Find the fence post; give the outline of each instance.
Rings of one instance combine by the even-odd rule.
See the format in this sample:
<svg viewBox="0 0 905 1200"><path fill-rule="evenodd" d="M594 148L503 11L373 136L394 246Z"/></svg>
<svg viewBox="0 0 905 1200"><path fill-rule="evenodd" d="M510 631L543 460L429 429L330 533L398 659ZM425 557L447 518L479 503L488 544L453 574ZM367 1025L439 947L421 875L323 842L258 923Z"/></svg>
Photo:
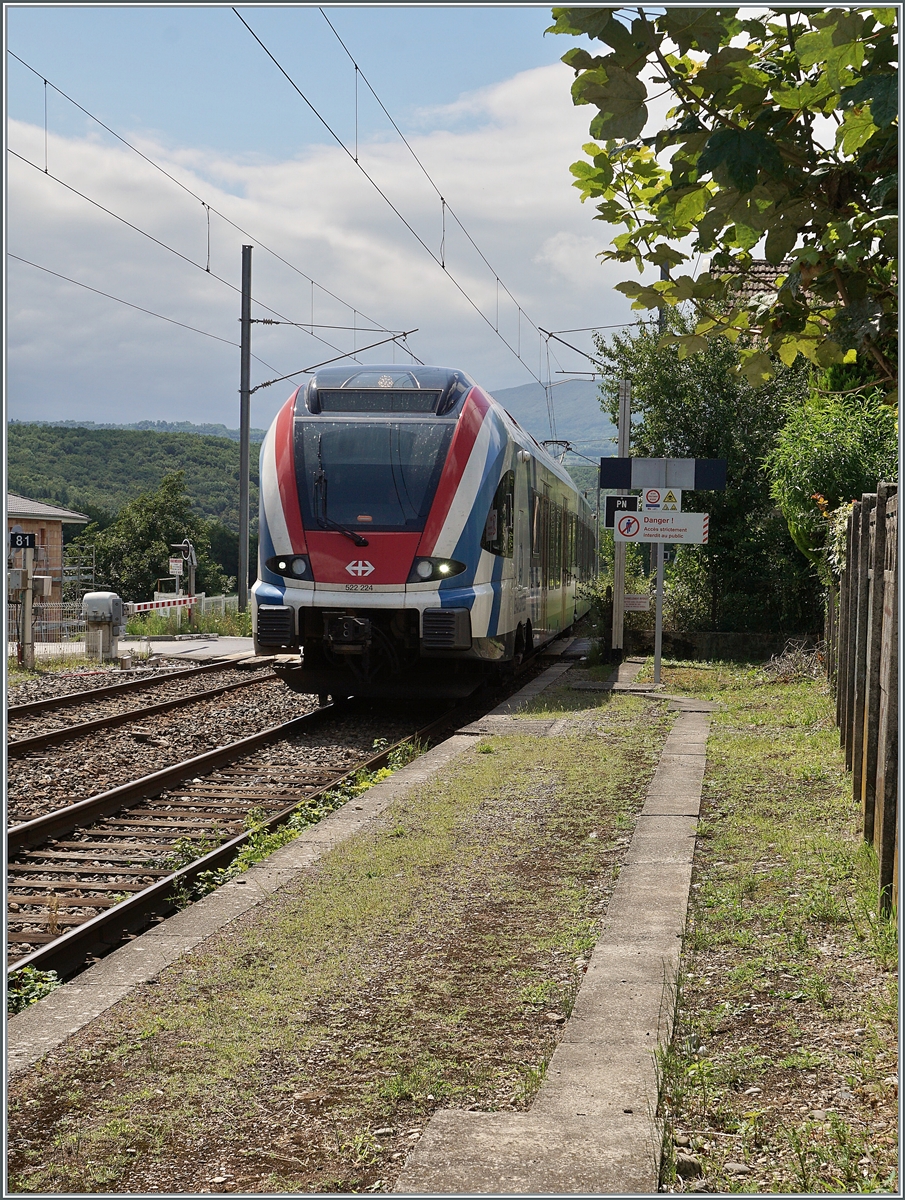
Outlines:
<svg viewBox="0 0 905 1200"><path fill-rule="evenodd" d="M887 522L884 570L882 639L880 680L880 711L878 737L878 760L874 833L874 845L879 859L879 910L888 914L894 901L895 865L897 854L897 693L898 680L897 655L898 646L897 609L897 494L887 502Z"/></svg>
<svg viewBox="0 0 905 1200"><path fill-rule="evenodd" d="M853 621L855 633L853 667L851 722L852 768L854 799L861 805L860 784L863 766L865 693L867 667L867 630L868 616L871 516L876 504L876 494L864 493L861 499L858 523L856 572L857 576L853 590L855 598Z"/></svg>
<svg viewBox="0 0 905 1200"><path fill-rule="evenodd" d="M861 807L864 840L873 843L874 832L880 692L879 688L882 642L886 528L886 509L889 485L880 482L870 521L869 572L865 690L863 716L863 750L861 777L854 777L854 798Z"/></svg>
<svg viewBox="0 0 905 1200"><path fill-rule="evenodd" d="M846 612L845 685L843 703L841 732L842 746L845 752L845 765L850 770L852 766L852 724L854 693L855 657L857 634L858 559L859 555L861 501L853 503L848 525L846 564L846 591L847 595Z"/></svg>
<svg viewBox="0 0 905 1200"><path fill-rule="evenodd" d="M839 591L836 678L836 722L840 732L840 746L844 746L844 722L846 679L848 615L848 602L850 573L851 515L848 516L846 528L845 559L840 575Z"/></svg>

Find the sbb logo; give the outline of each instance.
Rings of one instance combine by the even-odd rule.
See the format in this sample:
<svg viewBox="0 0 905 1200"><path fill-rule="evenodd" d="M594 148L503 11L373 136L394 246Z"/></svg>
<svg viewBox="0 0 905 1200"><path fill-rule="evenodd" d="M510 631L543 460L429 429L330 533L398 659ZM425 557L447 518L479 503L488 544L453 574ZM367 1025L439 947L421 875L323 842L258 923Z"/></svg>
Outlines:
<svg viewBox="0 0 905 1200"><path fill-rule="evenodd" d="M349 563L345 569L351 575L359 578L369 576L375 569L373 565L369 561L360 559Z"/></svg>

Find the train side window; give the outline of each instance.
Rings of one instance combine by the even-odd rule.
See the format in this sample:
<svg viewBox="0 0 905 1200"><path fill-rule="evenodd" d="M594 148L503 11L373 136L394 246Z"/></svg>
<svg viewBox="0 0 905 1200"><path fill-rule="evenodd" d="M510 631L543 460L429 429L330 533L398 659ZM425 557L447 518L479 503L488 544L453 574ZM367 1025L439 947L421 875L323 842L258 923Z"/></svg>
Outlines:
<svg viewBox="0 0 905 1200"><path fill-rule="evenodd" d="M497 488L489 510L481 540L481 548L502 557L512 558L513 554L514 504L514 471L509 471L504 473Z"/></svg>

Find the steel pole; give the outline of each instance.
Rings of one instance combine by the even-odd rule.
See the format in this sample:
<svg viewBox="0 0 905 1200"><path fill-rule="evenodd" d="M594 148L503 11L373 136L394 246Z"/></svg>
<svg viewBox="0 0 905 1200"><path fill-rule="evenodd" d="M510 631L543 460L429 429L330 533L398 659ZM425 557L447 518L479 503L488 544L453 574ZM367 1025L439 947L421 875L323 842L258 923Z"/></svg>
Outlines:
<svg viewBox="0 0 905 1200"><path fill-rule="evenodd" d="M659 685L660 681L662 649L662 617L664 585L665 542L656 542L656 588L655 611L654 677L654 686Z"/></svg>
<svg viewBox="0 0 905 1200"><path fill-rule="evenodd" d="M35 671L35 654L33 624L33 586L35 550L26 547L23 551L23 564L25 568L25 586L22 604L22 664L26 671Z"/></svg>
<svg viewBox="0 0 905 1200"><path fill-rule="evenodd" d="M614 572L613 597L612 647L617 657L621 657L623 645L626 542L614 540ZM620 380L619 388L618 457L628 457L630 444L631 398L631 383L627 380ZM617 495L628 495L628 489L617 489Z"/></svg>
<svg viewBox="0 0 905 1200"><path fill-rule="evenodd" d="M251 346L251 267L252 245L242 245L241 333L240 368L240 487L239 510L238 582L238 611L245 612L247 608L249 565L249 451L250 429L250 368Z"/></svg>

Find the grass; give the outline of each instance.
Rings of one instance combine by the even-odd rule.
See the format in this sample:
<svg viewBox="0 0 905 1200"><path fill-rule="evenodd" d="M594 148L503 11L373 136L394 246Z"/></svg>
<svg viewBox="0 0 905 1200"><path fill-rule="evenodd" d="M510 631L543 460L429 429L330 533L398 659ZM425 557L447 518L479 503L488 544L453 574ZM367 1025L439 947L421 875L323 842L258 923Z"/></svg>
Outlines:
<svg viewBox="0 0 905 1200"><path fill-rule="evenodd" d="M687 1189L675 1168L677 1152L694 1153L703 1169L703 1187L714 1192L892 1192L896 1190L896 1105L897 949L895 921L878 916L876 860L860 836L826 684L814 679L779 679L760 668L726 664L666 663L663 673L664 690L719 701L710 737L698 844L673 1043L661 1052L661 1110L667 1132L661 1185L669 1192ZM727 1170L726 1163L744 1164L748 1174Z"/></svg>
<svg viewBox="0 0 905 1200"><path fill-rule="evenodd" d="M131 636L161 636L197 632L227 636L252 637L251 610L241 613L237 609L229 608L221 612L212 610L205 613L195 612L191 623L184 614L181 621L175 610L152 611L128 618L127 623L127 633Z"/></svg>
<svg viewBox="0 0 905 1200"><path fill-rule="evenodd" d="M11 1083L10 1098L10 1185L15 1192L196 1191L226 1170L239 1191L275 1192L388 1191L431 1113L440 1106L524 1109L538 1091L558 1033L547 1011L569 1012L614 876L614 848L623 829L630 828L671 720L661 704L626 694L590 712L573 735L546 739L523 735L482 739L490 754L471 747L449 769L395 804L382 820L330 852L315 869L209 940Z"/></svg>

